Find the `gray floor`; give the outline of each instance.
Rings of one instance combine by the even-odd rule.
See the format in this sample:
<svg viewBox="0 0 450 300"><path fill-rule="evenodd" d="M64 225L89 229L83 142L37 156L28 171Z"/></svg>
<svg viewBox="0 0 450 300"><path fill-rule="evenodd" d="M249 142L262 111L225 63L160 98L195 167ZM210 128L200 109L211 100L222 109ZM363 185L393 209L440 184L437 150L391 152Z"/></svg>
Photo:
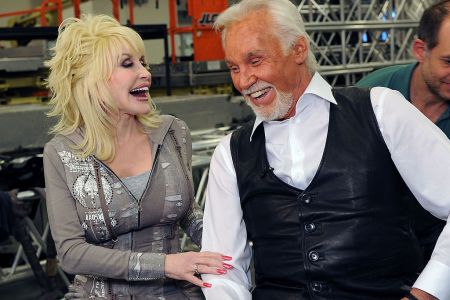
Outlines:
<svg viewBox="0 0 450 300"><path fill-rule="evenodd" d="M6 283L0 283L0 300L35 300L37 299L42 300L54 300L61 299L61 292L55 291L51 294L44 294L37 282L32 274L28 274L20 278L15 279ZM61 290L63 287L62 283L58 281L57 285Z"/></svg>
<svg viewBox="0 0 450 300"><path fill-rule="evenodd" d="M29 277L22 280L14 281L4 284L0 285L0 299L9 300L9 299L20 300L25 300L38 299L41 294L41 290L37 283L33 277Z"/></svg>

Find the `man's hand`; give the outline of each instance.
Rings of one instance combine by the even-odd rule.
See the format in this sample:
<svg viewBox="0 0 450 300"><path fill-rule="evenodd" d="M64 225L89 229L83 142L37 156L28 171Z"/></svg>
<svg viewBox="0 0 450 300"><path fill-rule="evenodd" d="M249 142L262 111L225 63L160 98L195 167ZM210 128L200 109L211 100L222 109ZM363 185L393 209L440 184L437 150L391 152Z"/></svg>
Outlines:
<svg viewBox="0 0 450 300"><path fill-rule="evenodd" d="M410 293L419 300L439 300L439 299L428 293L416 288L412 288ZM405 297L404 297L400 300L409 300Z"/></svg>

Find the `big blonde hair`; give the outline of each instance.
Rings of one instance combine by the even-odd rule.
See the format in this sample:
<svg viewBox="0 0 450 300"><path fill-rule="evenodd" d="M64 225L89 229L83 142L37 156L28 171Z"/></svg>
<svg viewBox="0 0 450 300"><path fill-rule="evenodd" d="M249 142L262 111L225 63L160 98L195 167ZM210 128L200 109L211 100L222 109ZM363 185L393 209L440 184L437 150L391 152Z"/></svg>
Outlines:
<svg viewBox="0 0 450 300"><path fill-rule="evenodd" d="M308 44L308 55L306 61L307 68L310 74L314 74L317 69L317 62L315 57L310 48L310 39L305 30L302 18L295 5L288 0L242 0L242 1L229 7L219 15L214 24L214 28L221 33L222 39L222 44L224 44L228 27L234 23L241 21L250 13L259 10L266 10L272 18L274 27L271 32L278 38L285 55L289 52L296 43L299 37L304 37Z"/></svg>
<svg viewBox="0 0 450 300"><path fill-rule="evenodd" d="M59 34L53 49L54 55L46 64L50 70L47 85L51 92L50 104L52 108L47 115L59 118L56 125L51 128L50 133L68 135L80 128L83 132L83 139L81 143L74 146L74 150L83 158L93 154L101 160L110 161L114 158L116 149L115 139L116 119L118 115L117 103L112 98L109 92L108 83L114 69L119 63L124 47L139 57L145 53L144 44L139 34L130 28L122 25L114 18L104 15L86 15L81 18L66 18L59 27ZM151 107L149 114L137 116L137 120L145 127L155 127L160 123L160 118L151 99L148 103Z"/></svg>

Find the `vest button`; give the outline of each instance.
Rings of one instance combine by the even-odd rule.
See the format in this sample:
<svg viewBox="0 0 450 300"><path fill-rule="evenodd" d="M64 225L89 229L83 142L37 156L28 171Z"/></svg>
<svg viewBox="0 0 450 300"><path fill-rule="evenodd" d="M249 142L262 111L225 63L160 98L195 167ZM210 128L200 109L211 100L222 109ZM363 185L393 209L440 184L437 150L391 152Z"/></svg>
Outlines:
<svg viewBox="0 0 450 300"><path fill-rule="evenodd" d="M311 290L315 293L319 293L323 291L323 287L322 283L318 282L312 282L311 285Z"/></svg>
<svg viewBox="0 0 450 300"><path fill-rule="evenodd" d="M313 223L308 223L304 225L304 228L307 233L311 233L315 231L316 229L316 225Z"/></svg>
<svg viewBox="0 0 450 300"><path fill-rule="evenodd" d="M308 204L311 202L311 198L308 194L302 193L300 194L299 194L297 198L302 202Z"/></svg>
<svg viewBox="0 0 450 300"><path fill-rule="evenodd" d="M308 253L308 257L311 262L317 262L319 260L320 256L318 252L316 251L311 251Z"/></svg>

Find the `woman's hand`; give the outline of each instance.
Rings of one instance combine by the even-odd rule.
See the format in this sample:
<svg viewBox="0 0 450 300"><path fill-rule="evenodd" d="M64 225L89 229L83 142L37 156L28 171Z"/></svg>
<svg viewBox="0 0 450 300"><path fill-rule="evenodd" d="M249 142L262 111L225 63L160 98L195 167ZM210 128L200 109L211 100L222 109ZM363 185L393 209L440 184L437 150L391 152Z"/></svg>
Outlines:
<svg viewBox="0 0 450 300"><path fill-rule="evenodd" d="M183 252L185 253L170 254L166 255L165 266L165 275L170 278L188 281L200 287L211 287L211 284L202 281L198 275L203 274L214 274L219 275L227 273L227 269L232 269L232 266L223 262L231 260L231 257L222 255L222 254L214 252Z"/></svg>

